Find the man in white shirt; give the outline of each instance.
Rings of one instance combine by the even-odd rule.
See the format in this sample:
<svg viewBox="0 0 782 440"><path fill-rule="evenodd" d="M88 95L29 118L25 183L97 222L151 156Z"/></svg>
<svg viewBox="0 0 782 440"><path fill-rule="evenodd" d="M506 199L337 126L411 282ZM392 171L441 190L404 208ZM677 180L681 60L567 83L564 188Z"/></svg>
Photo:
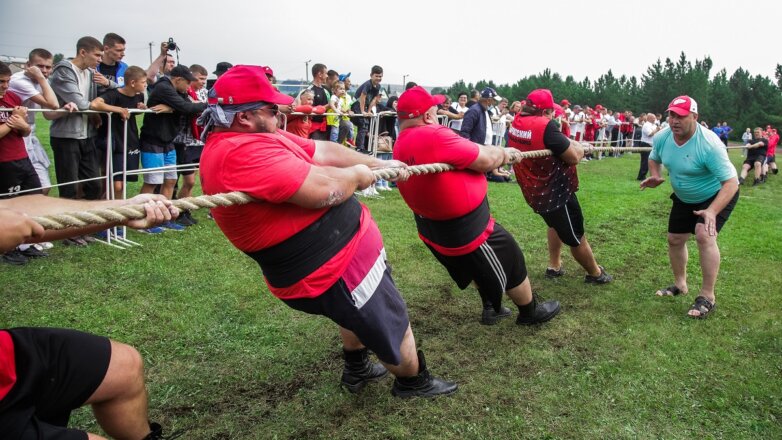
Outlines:
<svg viewBox="0 0 782 440"><path fill-rule="evenodd" d="M572 131L571 132L571 137L578 142L582 141L584 136L585 128L585 115L580 105L575 105L573 108L573 113L570 119Z"/></svg>
<svg viewBox="0 0 782 440"><path fill-rule="evenodd" d="M60 108L57 98L47 80L52 70L53 64L53 55L45 49L37 48L30 52L24 70L12 75L9 85L9 89L19 96L25 107L32 109L46 108L54 110ZM36 112L28 112L28 123L32 129L30 135L24 137L25 146L30 159L42 185L42 191L45 196L48 192L51 185L49 174L50 160L36 135L35 126ZM76 110L75 105L69 103L64 106L70 110Z"/></svg>
<svg viewBox="0 0 782 440"><path fill-rule="evenodd" d="M656 116L652 113L648 113L646 116L646 120L643 124L641 134L640 147L645 147L652 148L652 137L661 129L657 122ZM637 178L638 181L642 181L646 179L647 174L649 170L648 165L648 161L650 152L641 152L640 166Z"/></svg>

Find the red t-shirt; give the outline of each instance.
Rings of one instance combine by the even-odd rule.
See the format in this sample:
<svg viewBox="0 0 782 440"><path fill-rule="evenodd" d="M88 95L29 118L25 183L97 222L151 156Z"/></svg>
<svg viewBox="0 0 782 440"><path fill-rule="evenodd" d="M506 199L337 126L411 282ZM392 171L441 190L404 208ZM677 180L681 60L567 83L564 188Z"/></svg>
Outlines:
<svg viewBox="0 0 782 440"><path fill-rule="evenodd" d="M15 358L13 341L10 335L7 331L0 331L0 401L5 397L12 388L16 381Z"/></svg>
<svg viewBox="0 0 782 440"><path fill-rule="evenodd" d="M405 129L399 135L394 147L393 158L409 165L415 165L433 163L447 163L454 166L457 170L441 173L413 176L406 181L397 183L400 193L409 207L417 214L431 220L447 220L461 217L477 208L486 197L488 185L485 174L467 169L478 157L480 150L478 145L458 135L448 128L438 124ZM461 255L471 252L479 247L493 231L494 219L491 218L482 234L473 242L458 249L443 248L419 235L423 240L445 255Z"/></svg>
<svg viewBox="0 0 782 440"><path fill-rule="evenodd" d="M23 137L15 130L11 130L8 134L0 138L0 162L9 162L23 159L28 157L25 146ZM5 108L12 108L21 105L22 101L17 95L9 90L7 90L2 98L0 98L0 107ZM5 124L7 120L11 117L11 112L0 112L0 124Z"/></svg>
<svg viewBox="0 0 782 440"><path fill-rule="evenodd" d="M308 138L311 131L312 123L310 116L296 115L289 115L286 126L286 131L296 135L303 138Z"/></svg>
<svg viewBox="0 0 782 440"><path fill-rule="evenodd" d="M259 200L259 202L212 209L214 219L224 234L235 247L246 252L253 252L273 246L293 236L323 216L330 208L308 209L287 202L300 188L314 163L312 157L315 151L314 141L296 136L278 129L276 133L249 133L223 132L210 134L201 157L200 172L203 191L207 194L235 191L241 191ZM318 296L334 284L343 274L360 246L370 246L378 256L382 248L382 240L367 208L363 205L359 230L355 237L330 260L315 271L291 286L280 288L267 284L274 295L286 299Z"/></svg>
<svg viewBox="0 0 782 440"><path fill-rule="evenodd" d="M775 150L779 142L780 137L778 134L774 133L769 136L768 142L769 141L767 152L767 156L771 156L775 155Z"/></svg>

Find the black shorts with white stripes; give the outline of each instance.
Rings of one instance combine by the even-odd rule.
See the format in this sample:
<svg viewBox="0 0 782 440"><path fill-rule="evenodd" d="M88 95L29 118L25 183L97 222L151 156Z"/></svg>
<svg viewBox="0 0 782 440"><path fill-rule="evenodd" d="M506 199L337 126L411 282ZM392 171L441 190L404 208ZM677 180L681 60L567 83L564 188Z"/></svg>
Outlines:
<svg viewBox="0 0 782 440"><path fill-rule="evenodd" d="M502 296L504 292L521 284L527 277L527 271L523 254L519 246L511 234L506 231L499 223L495 223L494 230L487 240L477 249L467 254L458 256L447 256L439 253L428 244L429 249L437 259L447 270L460 289L465 289L473 280L477 284L479 292L485 303L490 303L498 312L501 305Z"/></svg>
<svg viewBox="0 0 782 440"><path fill-rule="evenodd" d="M580 245L584 232L584 221L581 209L576 195L574 192L568 200L565 205L560 208L550 212L540 214L548 226L556 231L558 236L563 243L570 247L576 247Z"/></svg>

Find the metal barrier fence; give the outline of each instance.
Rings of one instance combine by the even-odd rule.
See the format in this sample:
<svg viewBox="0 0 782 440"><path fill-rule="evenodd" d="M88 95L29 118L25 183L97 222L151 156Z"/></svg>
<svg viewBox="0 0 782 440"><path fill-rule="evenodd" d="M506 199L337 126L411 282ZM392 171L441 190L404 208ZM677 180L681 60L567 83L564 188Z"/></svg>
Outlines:
<svg viewBox="0 0 782 440"><path fill-rule="evenodd" d="M115 176L121 176L123 187L121 199L127 198L127 176L132 175L140 175L171 170L181 171L198 169L198 164L191 164L167 166L152 168L140 168L136 170L127 170L127 163L128 147L127 143L128 121L123 121L122 170L115 170L112 158L114 147L113 142L112 117L107 117L107 130L105 158L98 157L99 163L102 163L103 172L98 176L53 184L45 186L0 194L0 197L15 196L50 188L71 185L76 185L86 182L103 181L105 199L110 200L117 199L119 195L115 193L113 182ZM107 233L105 240L99 238L98 242L117 248L122 249L133 246L140 246L142 245L126 238L126 226L113 228ZM35 112L78 114L98 114L111 116L110 112L87 110L70 112L66 110L28 109L28 112L37 113ZM131 117L138 114L149 113L156 113L152 110L128 109ZM0 108L0 111L11 111L14 109Z"/></svg>

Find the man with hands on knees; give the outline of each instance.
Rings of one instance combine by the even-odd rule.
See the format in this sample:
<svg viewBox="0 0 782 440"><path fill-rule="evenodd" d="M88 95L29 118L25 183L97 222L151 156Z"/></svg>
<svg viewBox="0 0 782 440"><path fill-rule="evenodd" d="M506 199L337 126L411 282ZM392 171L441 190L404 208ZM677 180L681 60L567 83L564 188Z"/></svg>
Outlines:
<svg viewBox="0 0 782 440"><path fill-rule="evenodd" d="M674 275L674 284L660 289L655 293L659 296L674 296L688 293L686 266L688 258L686 242L694 233L698 245L702 275L701 289L688 313L692 318L705 318L716 308L715 286L720 264L720 253L717 243L717 235L728 219L739 197L738 184L735 170L719 137L698 123L698 106L694 99L686 95L675 98L667 108L669 128L658 132L652 139L653 148L649 157L650 177L641 182L640 189L654 188L665 182L660 173L660 163L668 169L673 189L671 197L673 203L668 222L668 252Z"/></svg>

